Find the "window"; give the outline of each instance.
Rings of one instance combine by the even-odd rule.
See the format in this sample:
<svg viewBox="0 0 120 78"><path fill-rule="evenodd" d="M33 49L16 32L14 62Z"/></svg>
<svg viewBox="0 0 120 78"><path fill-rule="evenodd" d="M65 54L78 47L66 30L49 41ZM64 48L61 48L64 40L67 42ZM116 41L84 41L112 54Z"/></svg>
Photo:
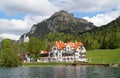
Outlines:
<svg viewBox="0 0 120 78"><path fill-rule="evenodd" d="M57 47L55 46L54 45L53 50L57 50Z"/></svg>

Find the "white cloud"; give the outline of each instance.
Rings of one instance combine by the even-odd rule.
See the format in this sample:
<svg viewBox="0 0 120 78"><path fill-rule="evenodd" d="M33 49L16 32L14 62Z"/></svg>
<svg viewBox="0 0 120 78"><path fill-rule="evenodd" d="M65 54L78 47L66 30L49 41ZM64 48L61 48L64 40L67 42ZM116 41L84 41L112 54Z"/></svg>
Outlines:
<svg viewBox="0 0 120 78"><path fill-rule="evenodd" d="M0 0L0 9L3 10L7 11L8 13L10 12L14 13L19 12L28 14L39 15L43 16L44 15L49 15L61 9L69 11L87 12L92 11L92 12L95 11L95 12L98 11L109 10L115 8L120 8L120 0L115 0L117 1L113 0L50 0L52 1L48 0Z"/></svg>
<svg viewBox="0 0 120 78"><path fill-rule="evenodd" d="M53 1L54 5L55 5L61 9L68 10L66 11L71 11L86 12L94 12L99 11L110 10L114 8L119 8L120 7L119 3L120 5L120 0L115 0L117 1L111 0L55 0Z"/></svg>
<svg viewBox="0 0 120 78"><path fill-rule="evenodd" d="M120 15L120 10L116 11L110 12L103 14L97 14L96 16L89 18L91 17L82 17L85 19L91 22L92 22L97 26L105 25L115 19Z"/></svg>
<svg viewBox="0 0 120 78"><path fill-rule="evenodd" d="M25 24L22 20L18 20L12 19L11 20L5 19L0 19L0 26L1 28L0 29L3 29L1 30L6 29L16 29L19 30L17 29L21 30L25 29L26 25Z"/></svg>
<svg viewBox="0 0 120 78"><path fill-rule="evenodd" d="M8 38L14 40L19 40L20 36L21 35L17 35L6 33L2 33L4 34L0 34L0 37L4 38Z"/></svg>
<svg viewBox="0 0 120 78"><path fill-rule="evenodd" d="M6 11L8 12L6 13L12 13L10 12L14 13L19 12L28 14L45 16L45 15L49 15L61 9L66 10L70 12L72 11L85 12L94 12L98 11L109 10L115 8L120 8L120 0L115 0L117 1L111 0L101 0L103 1L99 0L50 0L52 1L48 0L0 0L0 9Z"/></svg>
<svg viewBox="0 0 120 78"><path fill-rule="evenodd" d="M27 27L24 21L20 20L10 19L12 20L4 19L0 19L0 33L6 33L4 32L10 33L14 32L15 34L15 32L17 33L25 31L25 30ZM19 31L17 32L15 31Z"/></svg>
<svg viewBox="0 0 120 78"><path fill-rule="evenodd" d="M14 13L18 12L30 14L35 15L48 15L56 11L57 10L58 10L57 6L53 6L55 5L47 0L0 0L0 9L4 10L11 13L11 12Z"/></svg>

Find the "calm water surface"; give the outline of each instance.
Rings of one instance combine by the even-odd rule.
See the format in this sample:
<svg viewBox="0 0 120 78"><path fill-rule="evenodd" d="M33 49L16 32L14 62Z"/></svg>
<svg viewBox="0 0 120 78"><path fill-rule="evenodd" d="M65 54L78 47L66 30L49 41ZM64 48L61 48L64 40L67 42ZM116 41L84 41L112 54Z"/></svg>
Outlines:
<svg viewBox="0 0 120 78"><path fill-rule="evenodd" d="M120 78L120 67L94 67L78 66L75 67L71 66L67 66L65 67L24 67L8 68L0 68L0 78Z"/></svg>

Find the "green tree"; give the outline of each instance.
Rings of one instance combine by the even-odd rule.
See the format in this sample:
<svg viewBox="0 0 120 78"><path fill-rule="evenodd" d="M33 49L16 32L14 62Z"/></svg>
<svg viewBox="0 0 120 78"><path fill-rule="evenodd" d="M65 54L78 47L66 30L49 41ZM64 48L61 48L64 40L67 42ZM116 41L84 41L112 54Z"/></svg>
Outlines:
<svg viewBox="0 0 120 78"><path fill-rule="evenodd" d="M42 49L42 40L39 39L34 37L30 37L30 40L28 46L29 52L29 56L33 58L35 62L36 62L39 57L40 52Z"/></svg>
<svg viewBox="0 0 120 78"><path fill-rule="evenodd" d="M20 58L15 51L15 49L13 47L12 41L9 39L4 39L2 42L2 49L0 53L0 66L10 67L17 66L21 65L21 59Z"/></svg>

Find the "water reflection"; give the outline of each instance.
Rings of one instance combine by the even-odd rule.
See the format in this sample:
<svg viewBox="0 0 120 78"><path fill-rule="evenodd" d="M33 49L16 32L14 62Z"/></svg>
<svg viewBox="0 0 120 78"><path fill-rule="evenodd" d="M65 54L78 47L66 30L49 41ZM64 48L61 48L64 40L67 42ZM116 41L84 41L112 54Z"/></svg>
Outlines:
<svg viewBox="0 0 120 78"><path fill-rule="evenodd" d="M56 69L54 70L56 70L54 78L86 78L87 76L86 71L86 67L85 66L79 67L70 66L66 67L56 67Z"/></svg>
<svg viewBox="0 0 120 78"><path fill-rule="evenodd" d="M0 78L120 78L120 73L119 75L120 70L119 66L118 68L114 67L115 68L109 67L94 67L78 66L73 67L75 66L60 67L60 66L58 67L25 67L9 68L0 68Z"/></svg>
<svg viewBox="0 0 120 78"><path fill-rule="evenodd" d="M87 67L87 78L120 78L120 68L118 67Z"/></svg>

